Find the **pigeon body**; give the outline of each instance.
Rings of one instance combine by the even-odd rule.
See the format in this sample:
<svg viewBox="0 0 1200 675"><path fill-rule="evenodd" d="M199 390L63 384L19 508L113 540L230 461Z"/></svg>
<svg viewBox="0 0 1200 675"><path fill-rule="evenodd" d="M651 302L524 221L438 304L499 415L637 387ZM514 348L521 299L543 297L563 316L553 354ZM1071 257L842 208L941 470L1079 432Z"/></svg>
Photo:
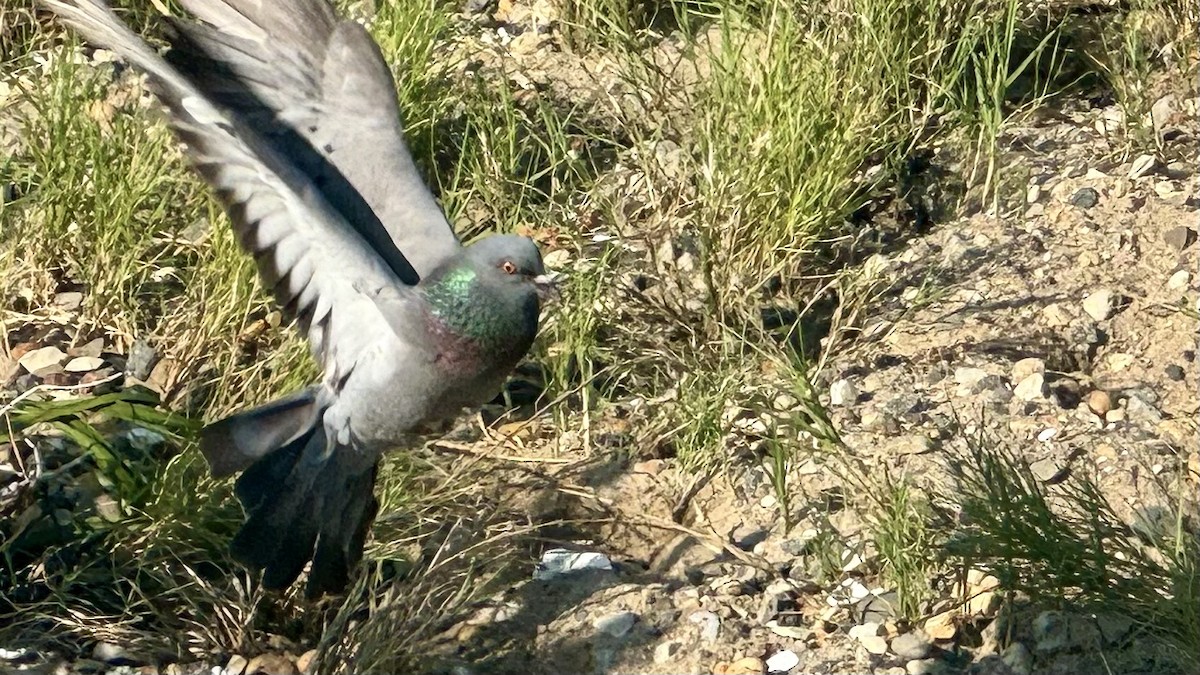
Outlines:
<svg viewBox="0 0 1200 675"><path fill-rule="evenodd" d="M494 398L511 370L530 348L538 330L538 286L545 278L540 253L529 238L499 234L462 247L420 176L404 142L393 78L373 40L359 24L339 19L325 0L183 0L179 3L199 21L175 19L165 59L150 48L100 0L38 0L95 45L109 49L146 74L195 167L223 203L242 247L255 258L263 282L308 341L324 372L321 384L208 425L201 433L200 448L216 477L239 473L235 491L249 517L231 545L236 559L262 572L265 587L288 588L309 564L308 595L341 592L361 557L365 539L378 506L372 491L381 454L410 442L419 429Z"/></svg>

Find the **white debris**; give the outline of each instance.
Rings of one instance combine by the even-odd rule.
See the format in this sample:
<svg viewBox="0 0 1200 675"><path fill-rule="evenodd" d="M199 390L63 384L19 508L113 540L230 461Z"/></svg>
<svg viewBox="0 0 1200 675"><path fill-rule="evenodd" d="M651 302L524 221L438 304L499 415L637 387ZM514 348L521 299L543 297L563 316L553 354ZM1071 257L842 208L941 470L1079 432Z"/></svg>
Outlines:
<svg viewBox="0 0 1200 675"><path fill-rule="evenodd" d="M782 650L774 654L766 660L767 673L787 673L801 663L799 657L793 652L789 650Z"/></svg>
<svg viewBox="0 0 1200 675"><path fill-rule="evenodd" d="M588 570L613 570L612 564L608 557L601 553L593 552L577 552L559 548L546 550L532 577L537 580L550 580L576 572Z"/></svg>

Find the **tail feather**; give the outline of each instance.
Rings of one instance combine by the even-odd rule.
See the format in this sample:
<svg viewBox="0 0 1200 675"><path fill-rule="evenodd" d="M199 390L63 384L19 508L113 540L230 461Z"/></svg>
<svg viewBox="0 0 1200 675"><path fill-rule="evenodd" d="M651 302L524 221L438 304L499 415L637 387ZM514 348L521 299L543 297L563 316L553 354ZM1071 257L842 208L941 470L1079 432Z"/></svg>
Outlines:
<svg viewBox="0 0 1200 675"><path fill-rule="evenodd" d="M286 587L295 580L312 554L317 534L315 514L316 503L313 493L318 479L325 481L319 470L311 470L306 466L305 457L314 451L325 449L325 435L321 428L315 428L292 444L266 456L238 479L236 490L248 515L247 520L232 542L231 548L234 558L249 568L265 570L264 585L273 589ZM282 568L296 567L290 577ZM272 483L262 478L283 476Z"/></svg>
<svg viewBox="0 0 1200 675"><path fill-rule="evenodd" d="M199 446L215 477L225 477L246 469L272 451L289 445L319 422L323 409L318 400L318 389L313 387L244 412L239 413L207 426L201 432Z"/></svg>
<svg viewBox="0 0 1200 675"><path fill-rule="evenodd" d="M324 510L321 531L309 576L309 596L318 596L339 591L348 583L350 571L354 569L361 559L366 535L378 509L378 502L374 496L374 486L378 466L376 463L369 471L350 476L341 493L346 496L342 504L331 504Z"/></svg>
<svg viewBox="0 0 1200 675"><path fill-rule="evenodd" d="M312 561L307 590L309 598L343 591L361 558L365 538L377 510L374 489L378 461L352 447L334 444L333 448L323 426L323 409L312 389L218 422L223 428L202 431L202 449L217 475L217 467L237 466L245 469L234 486L248 518L230 546L235 559L250 569L263 570L263 585L270 589L286 589L299 577L308 561Z"/></svg>
<svg viewBox="0 0 1200 675"><path fill-rule="evenodd" d="M292 472L294 464L298 461L309 439L308 434L284 446L248 467L235 482L235 493L247 513L257 510L267 498L275 494Z"/></svg>

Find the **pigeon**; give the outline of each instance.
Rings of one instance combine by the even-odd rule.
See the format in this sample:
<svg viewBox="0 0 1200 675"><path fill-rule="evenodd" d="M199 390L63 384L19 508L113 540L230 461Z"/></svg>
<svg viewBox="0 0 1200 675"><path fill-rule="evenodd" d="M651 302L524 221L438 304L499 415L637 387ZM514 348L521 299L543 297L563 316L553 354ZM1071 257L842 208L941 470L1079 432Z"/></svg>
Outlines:
<svg viewBox="0 0 1200 675"><path fill-rule="evenodd" d="M199 447L215 478L236 475L235 491L247 518L230 545L234 559L262 575L262 586L276 591L290 588L308 567L306 594L311 598L343 592L360 560L378 505L373 488L383 454L412 444L420 432L497 397L507 377L536 340L543 293L553 285L535 242L524 236L495 234L463 246L419 174L404 140L394 80L376 43L360 24L339 18L326 0L179 0L192 19L169 18L168 50L162 56L125 25L103 0L38 0L92 44L112 51L146 76L193 166L219 198L245 251L254 257L262 281L308 342L324 373L319 384L210 424L200 431Z"/></svg>

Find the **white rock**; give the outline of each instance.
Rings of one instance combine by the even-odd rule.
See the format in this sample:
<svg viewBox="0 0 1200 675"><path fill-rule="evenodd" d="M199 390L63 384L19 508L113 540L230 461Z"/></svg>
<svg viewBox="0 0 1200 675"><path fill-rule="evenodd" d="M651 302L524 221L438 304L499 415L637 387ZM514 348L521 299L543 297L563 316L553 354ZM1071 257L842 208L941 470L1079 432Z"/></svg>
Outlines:
<svg viewBox="0 0 1200 675"><path fill-rule="evenodd" d="M1167 280L1167 288L1173 290L1182 290L1188 287L1191 277L1190 273L1186 270L1178 270Z"/></svg>
<svg viewBox="0 0 1200 675"><path fill-rule="evenodd" d="M1053 303L1043 308L1042 313L1047 322L1050 327L1063 327L1068 325L1077 311L1073 307L1060 303Z"/></svg>
<svg viewBox="0 0 1200 675"><path fill-rule="evenodd" d="M102 367L105 363L103 359L98 357L83 356L72 359L64 366L64 370L68 372L90 372Z"/></svg>
<svg viewBox="0 0 1200 675"><path fill-rule="evenodd" d="M653 659L656 664L664 664L669 662L674 656L681 646L680 642L672 640L658 644L655 649Z"/></svg>
<svg viewBox="0 0 1200 675"><path fill-rule="evenodd" d="M1082 303L1084 311L1096 321L1101 321L1107 319L1112 316L1116 303L1116 298L1112 291L1105 289L1101 289L1092 293L1085 298Z"/></svg>
<svg viewBox="0 0 1200 675"><path fill-rule="evenodd" d="M1044 374L1046 370L1045 362L1041 359L1032 357L1018 360L1013 364L1011 378L1012 382L1020 382L1031 375L1036 374Z"/></svg>
<svg viewBox="0 0 1200 675"><path fill-rule="evenodd" d="M865 598L872 594L870 591L863 583L854 580L849 586L851 598L856 602Z"/></svg>
<svg viewBox="0 0 1200 675"><path fill-rule="evenodd" d="M909 675L933 675L944 672L946 669L941 660L934 658L926 658L924 659L917 659L908 661L905 666L905 672Z"/></svg>
<svg viewBox="0 0 1200 675"><path fill-rule="evenodd" d="M700 626L700 636L703 641L707 643L711 643L715 641L719 635L721 622L719 617L715 613L704 610L700 610L689 615L688 620L692 623L696 624Z"/></svg>
<svg viewBox="0 0 1200 675"><path fill-rule="evenodd" d="M92 654L92 658L97 661L110 662L128 657L128 652L121 646L111 642L101 641L94 646Z"/></svg>
<svg viewBox="0 0 1200 675"><path fill-rule="evenodd" d="M1058 466L1054 460L1050 459L1040 459L1029 466L1030 470L1037 479L1044 483L1048 483L1058 475Z"/></svg>
<svg viewBox="0 0 1200 675"><path fill-rule="evenodd" d="M789 672L794 668L799 665L800 661L799 657L793 652L789 650L782 650L774 654L766 660L767 673L785 673Z"/></svg>
<svg viewBox="0 0 1200 675"><path fill-rule="evenodd" d="M1015 397L1024 401L1030 401L1043 400L1048 391L1044 375L1040 373L1034 373L1026 377L1017 384L1013 392Z"/></svg>
<svg viewBox="0 0 1200 675"><path fill-rule="evenodd" d="M1157 163L1154 156L1147 154L1139 155L1133 162L1129 174L1129 178L1135 180L1144 176L1153 171Z"/></svg>
<svg viewBox="0 0 1200 675"><path fill-rule="evenodd" d="M867 651L875 655L881 655L887 652L888 644L885 638L881 636L868 636L859 641Z"/></svg>
<svg viewBox="0 0 1200 675"><path fill-rule="evenodd" d="M976 384L989 374L984 370L979 368L965 367L960 367L955 369L954 378L955 382L962 387L969 388Z"/></svg>
<svg viewBox="0 0 1200 675"><path fill-rule="evenodd" d="M879 623L873 622L868 622L863 624L852 626L849 630L849 635L852 639L861 640L867 637L879 636L882 631L882 627Z"/></svg>
<svg viewBox="0 0 1200 675"><path fill-rule="evenodd" d="M832 384L830 388L830 403L834 406L846 406L851 405L857 401L858 395L857 389L853 383L846 379L840 379Z"/></svg>
<svg viewBox="0 0 1200 675"><path fill-rule="evenodd" d="M628 611L622 611L596 619L593 623L593 627L598 631L618 638L623 636L631 630L636 622L638 617L635 613Z"/></svg>
<svg viewBox="0 0 1200 675"><path fill-rule="evenodd" d="M1161 135L1166 125L1174 112L1179 108L1174 94L1168 94L1155 101L1151 108L1150 113L1152 125L1156 133Z"/></svg>
<svg viewBox="0 0 1200 675"><path fill-rule="evenodd" d="M1037 440L1041 442L1048 442L1058 434L1058 428L1050 427L1041 431L1037 436Z"/></svg>
<svg viewBox="0 0 1200 675"><path fill-rule="evenodd" d="M61 363L66 356L62 351L55 347L50 346L30 351L21 356L18 362L28 373L34 373L41 369Z"/></svg>

